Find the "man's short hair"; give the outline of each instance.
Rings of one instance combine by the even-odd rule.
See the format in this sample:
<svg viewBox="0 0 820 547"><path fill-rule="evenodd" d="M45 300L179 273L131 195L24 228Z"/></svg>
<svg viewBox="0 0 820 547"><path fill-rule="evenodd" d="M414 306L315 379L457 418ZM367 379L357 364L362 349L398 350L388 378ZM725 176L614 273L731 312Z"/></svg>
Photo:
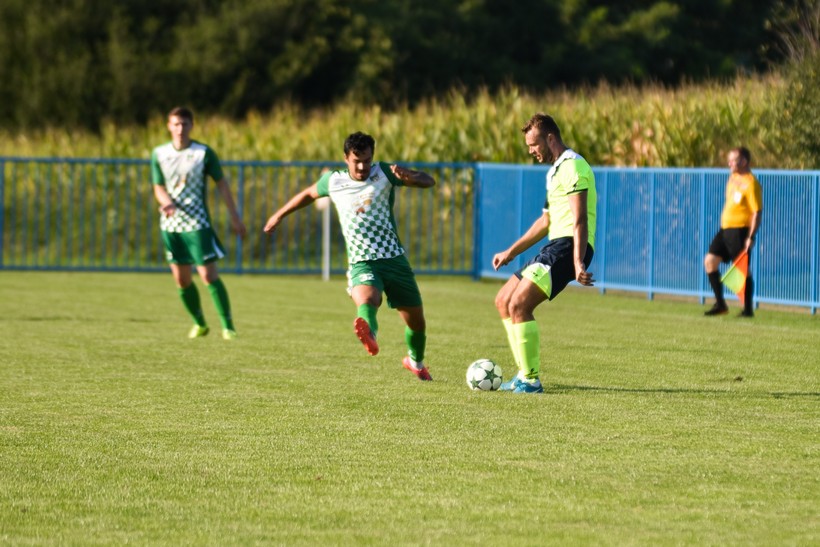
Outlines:
<svg viewBox="0 0 820 547"><path fill-rule="evenodd" d="M186 119L193 123L194 118L192 111L188 108L179 106L172 109L168 114L169 119L174 116Z"/></svg>
<svg viewBox="0 0 820 547"><path fill-rule="evenodd" d="M351 151L358 155L368 150L375 153L375 141L373 137L367 134L360 132L355 132L347 137L344 142L344 155L347 157Z"/></svg>
<svg viewBox="0 0 820 547"><path fill-rule="evenodd" d="M521 131L525 134L529 132L532 128L536 128L542 136L546 137L547 134L552 133L560 140L561 138L561 134L556 122L551 116L539 112L532 116L528 122L522 127Z"/></svg>
<svg viewBox="0 0 820 547"><path fill-rule="evenodd" d="M732 149L731 151L737 152L740 157L744 158L747 164L751 164L751 154L748 148L742 146L738 147Z"/></svg>

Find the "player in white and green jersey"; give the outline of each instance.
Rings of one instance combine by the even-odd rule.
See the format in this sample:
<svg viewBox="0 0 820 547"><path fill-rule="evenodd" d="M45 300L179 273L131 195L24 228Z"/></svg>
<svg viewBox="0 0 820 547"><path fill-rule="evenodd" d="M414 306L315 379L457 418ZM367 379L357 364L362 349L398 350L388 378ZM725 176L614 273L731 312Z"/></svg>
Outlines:
<svg viewBox="0 0 820 547"><path fill-rule="evenodd" d="M160 227L168 261L184 306L194 320L194 324L189 333L190 338L205 336L209 331L203 312L198 291L192 280L192 265L195 265L198 273L210 292L221 321L223 338L229 340L236 338L228 294L217 270L216 261L224 255L224 251L213 229L207 205L206 177L214 179L230 213L232 228L240 237L244 237L246 231L237 210L216 153L206 145L192 140L189 135L193 127L193 113L186 108L177 107L169 113L167 127L173 140L154 149L151 158L152 179L155 197L160 205Z"/></svg>
<svg viewBox="0 0 820 547"><path fill-rule="evenodd" d="M426 343L426 326L421 297L416 280L398 236L393 210L395 189L402 186L428 188L435 185L434 178L423 172L381 162L373 164L375 141L370 135L359 132L349 135L344 144L344 158L348 169L327 172L315 183L292 198L268 219L264 231L272 234L284 217L308 205L320 197L328 196L336 207L346 244L349 264L349 293L358 309L353 330L371 356L380 352L376 337L378 330L377 311L382 302L382 293L386 294L388 306L397 310L406 324L405 333L408 354L403 360L402 365L422 380L433 380L424 362Z"/></svg>
<svg viewBox="0 0 820 547"><path fill-rule="evenodd" d="M558 126L550 116L538 113L522 128L529 151L539 163L552 163L547 176L547 195L542 216L510 247L494 256L493 265L495 269L502 267L546 236L551 240L520 270L511 277L498 293L495 303L505 328L514 359L519 370L515 377L502 385L500 389L519 393L538 393L543 391L539 376L540 368L540 337L538 325L533 314L536 307L546 300L552 300L573 280L585 286L593 285L592 273L587 271L592 259L595 240L597 199L593 172L586 160L563 144Z"/></svg>

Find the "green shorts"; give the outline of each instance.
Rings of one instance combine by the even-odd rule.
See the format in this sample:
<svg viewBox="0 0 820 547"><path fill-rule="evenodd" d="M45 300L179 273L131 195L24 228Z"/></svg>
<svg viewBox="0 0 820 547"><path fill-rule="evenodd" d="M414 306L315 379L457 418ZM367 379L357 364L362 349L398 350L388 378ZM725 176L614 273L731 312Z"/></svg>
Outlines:
<svg viewBox="0 0 820 547"><path fill-rule="evenodd" d="M166 251L166 258L168 262L181 265L195 264L201 266L215 261L225 256L225 251L212 228L205 228L200 230L188 232L173 232L161 231L162 238Z"/></svg>
<svg viewBox="0 0 820 547"><path fill-rule="evenodd" d="M348 292L350 293L353 287L361 285L373 286L386 294L388 306L392 308L415 307L422 305L421 295L411 267L405 255L401 255L393 258L360 262L351 264L347 273L348 281Z"/></svg>

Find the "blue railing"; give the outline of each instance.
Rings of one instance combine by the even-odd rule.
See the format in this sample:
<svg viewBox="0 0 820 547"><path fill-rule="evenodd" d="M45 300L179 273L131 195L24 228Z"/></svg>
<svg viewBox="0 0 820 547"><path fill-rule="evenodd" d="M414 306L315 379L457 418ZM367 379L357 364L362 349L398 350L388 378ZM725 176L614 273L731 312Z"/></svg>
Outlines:
<svg viewBox="0 0 820 547"><path fill-rule="evenodd" d="M51 270L157 271L166 269L147 160L117 159L0 158L0 269ZM594 168L598 189L598 240L592 269L601 288L644 292L651 298L656 294L674 294L706 299L711 295L701 261L718 226L728 169L652 169ZM475 163L409 163L405 165L431 172L439 183L432 190L399 189L394 210L402 239L415 270L421 274L471 275L475 277L507 277L532 251L496 273L491 267L491 256L519 237L542 211L546 167ZM221 271L256 273L341 273L347 268L344 245L335 214L313 206L289 217L272 237L260 231L267 217L295 193L318 179L323 169L340 167L331 162L249 162L227 161L223 164L250 234L243 242L229 233L227 211L212 184L209 202L213 219L229 253ZM759 302L808 307L814 313L820 304L820 171L754 170L764 189L763 225L751 258ZM329 242L323 247L323 221L329 224Z"/></svg>
<svg viewBox="0 0 820 547"><path fill-rule="evenodd" d="M601 290L613 289L643 292L652 298L655 293L698 297L702 301L712 295L701 263L718 228L728 174L727 169L647 169L595 168L598 197L598 235L592 268ZM756 283L757 302L809 307L814 314L818 307L820 260L818 253L820 238L820 171L791 171L753 170L763 186L764 200L763 222L751 258L751 271ZM481 191L476 209L479 213L477 252L478 275L484 277L506 277L532 255L532 250L497 273L491 269L492 254L505 248L525 231L542 212L546 166L480 164L477 171Z"/></svg>
<svg viewBox="0 0 820 547"><path fill-rule="evenodd" d="M0 267L7 269L111 270L150 271L167 269L158 228L158 215L151 185L150 165L147 160L37 158L0 158L0 197L2 201ZM289 217L271 237L261 231L267 218L291 196L316 181L324 169L341 167L330 162L250 162L224 161L223 165L249 233L244 241L230 234L228 214L214 184L210 188L208 201L214 223L228 254L221 271L253 273L306 273L322 271L325 255L331 272L340 273L347 269L344 243L333 209L328 217L319 207L311 207ZM426 169L439 183L428 190L405 188L398 190L394 209L402 241L415 268L421 274L473 274L473 213L474 165L457 163L404 164L409 167ZM322 225L328 219L331 228L328 249L322 247Z"/></svg>

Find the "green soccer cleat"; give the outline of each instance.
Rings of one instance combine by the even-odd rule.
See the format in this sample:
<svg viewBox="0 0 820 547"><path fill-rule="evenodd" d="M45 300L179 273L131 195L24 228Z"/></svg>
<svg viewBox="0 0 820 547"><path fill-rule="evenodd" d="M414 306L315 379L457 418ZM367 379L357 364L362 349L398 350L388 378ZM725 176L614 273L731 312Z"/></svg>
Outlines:
<svg viewBox="0 0 820 547"><path fill-rule="evenodd" d="M224 340L234 340L238 338L238 336L237 332L231 329L224 329L222 332L222 336Z"/></svg>
<svg viewBox="0 0 820 547"><path fill-rule="evenodd" d="M206 336L209 332L209 328L206 326L200 326L195 324L189 332L188 337L191 339L193 339Z"/></svg>

